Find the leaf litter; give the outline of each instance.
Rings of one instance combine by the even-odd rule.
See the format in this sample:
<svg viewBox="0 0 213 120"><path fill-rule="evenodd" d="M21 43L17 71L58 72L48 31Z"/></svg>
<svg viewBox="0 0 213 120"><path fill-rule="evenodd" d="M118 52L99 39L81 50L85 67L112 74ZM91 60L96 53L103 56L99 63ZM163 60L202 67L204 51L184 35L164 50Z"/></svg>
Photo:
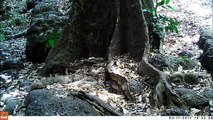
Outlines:
<svg viewBox="0 0 213 120"><path fill-rule="evenodd" d="M103 62L95 64L92 66L85 66L77 70L73 73L69 73L64 76L57 75L59 76L49 77L49 78L38 76L38 73L43 64L38 65L27 62L25 64L25 68L17 72L11 71L17 77L12 77L6 72L0 75L1 79L6 81L7 86L1 87L1 110L4 106L4 103L8 98L13 97L19 98L19 104L20 108L15 115L24 115L24 108L21 107L29 91L30 87L22 88L19 83L26 81L29 81L29 84L34 84L45 80L50 81L54 81L51 85L47 85L46 88L49 89L53 88L63 90L68 92L71 91L83 91L89 93L89 94L98 96L101 99L112 106L118 111L123 113L123 115L130 116L138 115L142 116L153 115L159 115L165 108L159 109L154 109L151 105L149 97L151 92L150 88L148 85L144 87L143 94L135 96L137 99L133 102L126 101L123 95L119 95L111 92L107 86L104 82L104 72L106 64ZM177 12L167 11L159 11L163 14L167 16L177 18L181 23L179 30L179 34L169 33L166 34L163 47L165 51L165 54L177 56L179 52L185 50L189 50L194 53L192 59L197 59L203 52L198 48L196 44L199 39L200 30L211 23L212 17L212 6L210 0L189 0L185 1L177 0L171 2L178 8ZM26 41L23 37L21 40L16 40L4 41L0 43L4 50L8 50L8 53L13 53L12 55L7 57L22 57L21 59L25 58L24 52ZM117 61L122 73L129 79L141 80L142 81L146 79L141 77L136 73L136 70L138 63L124 56L123 55L124 59ZM211 76L204 70L200 66L196 69L189 72L196 72L204 77L200 78L199 84L186 86L185 87L191 88L199 92L203 91L207 87L213 87ZM200 109L194 109L193 107L191 115L205 115L208 113L202 113ZM190 71L183 70L180 65L179 72L188 72ZM16 51L17 53L12 52Z"/></svg>

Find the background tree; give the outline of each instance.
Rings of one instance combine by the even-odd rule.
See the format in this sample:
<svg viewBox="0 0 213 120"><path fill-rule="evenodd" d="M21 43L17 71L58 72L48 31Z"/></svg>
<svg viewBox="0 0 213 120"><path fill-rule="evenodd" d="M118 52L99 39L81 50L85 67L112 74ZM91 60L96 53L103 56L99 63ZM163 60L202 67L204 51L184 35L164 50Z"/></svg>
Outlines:
<svg viewBox="0 0 213 120"><path fill-rule="evenodd" d="M150 49L156 52L162 52L163 36L159 36L161 35L157 33L158 32L154 30L156 29L155 26L156 22L157 24L158 19L155 18L151 12L144 12L144 17L145 15L146 22L149 32L149 33ZM142 7L147 10L156 10L155 6L157 5L155 5L156 3L152 0L142 0Z"/></svg>

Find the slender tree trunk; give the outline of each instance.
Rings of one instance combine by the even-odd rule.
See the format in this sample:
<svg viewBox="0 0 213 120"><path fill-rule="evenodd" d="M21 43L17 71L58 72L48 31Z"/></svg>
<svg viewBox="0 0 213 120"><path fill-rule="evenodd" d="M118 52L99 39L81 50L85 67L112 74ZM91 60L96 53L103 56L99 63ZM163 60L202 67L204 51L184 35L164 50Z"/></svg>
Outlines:
<svg viewBox="0 0 213 120"><path fill-rule="evenodd" d="M148 26L149 34L149 38L150 42L151 50L162 53L163 37L164 36L160 36L156 31L155 24L156 24L158 20L152 17L154 16L150 13L149 12L145 12L144 15L146 19L146 23ZM142 4L144 9L155 9L155 4L153 0L142 0Z"/></svg>

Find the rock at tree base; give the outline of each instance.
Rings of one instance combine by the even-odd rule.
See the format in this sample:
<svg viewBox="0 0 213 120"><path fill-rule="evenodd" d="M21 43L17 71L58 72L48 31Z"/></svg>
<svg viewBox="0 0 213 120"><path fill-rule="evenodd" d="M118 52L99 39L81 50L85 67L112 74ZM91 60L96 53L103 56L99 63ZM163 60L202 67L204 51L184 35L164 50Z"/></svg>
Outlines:
<svg viewBox="0 0 213 120"><path fill-rule="evenodd" d="M67 14L62 14L57 6L58 4L56 0L52 1L48 0L45 1L39 2L32 11L31 16L32 16L29 30L27 32L26 39L27 37L26 50L26 54L27 60L32 62L35 63L41 63L45 61L47 55L52 47L54 47L57 41L60 39L64 25L66 24L66 20L68 19ZM68 9L68 5L63 7Z"/></svg>
<svg viewBox="0 0 213 120"><path fill-rule="evenodd" d="M87 102L75 97L71 96L67 97L63 96L64 93L61 91L53 90L49 90L42 89L38 90L35 90L30 92L27 97L25 102L26 108L26 113L24 113L28 116L54 116L58 115L63 116L97 116L101 115L96 111L97 110L93 107Z"/></svg>

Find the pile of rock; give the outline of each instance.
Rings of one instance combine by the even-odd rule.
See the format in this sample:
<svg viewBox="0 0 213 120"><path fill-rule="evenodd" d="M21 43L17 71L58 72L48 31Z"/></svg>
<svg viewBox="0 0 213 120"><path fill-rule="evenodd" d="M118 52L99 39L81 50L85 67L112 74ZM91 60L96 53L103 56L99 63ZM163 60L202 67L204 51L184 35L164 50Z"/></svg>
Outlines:
<svg viewBox="0 0 213 120"><path fill-rule="evenodd" d="M201 50L202 48L203 52L203 53L200 60L202 66L207 69L207 70L212 72L213 70L213 32L212 28L207 28L203 30L202 30L198 44Z"/></svg>

